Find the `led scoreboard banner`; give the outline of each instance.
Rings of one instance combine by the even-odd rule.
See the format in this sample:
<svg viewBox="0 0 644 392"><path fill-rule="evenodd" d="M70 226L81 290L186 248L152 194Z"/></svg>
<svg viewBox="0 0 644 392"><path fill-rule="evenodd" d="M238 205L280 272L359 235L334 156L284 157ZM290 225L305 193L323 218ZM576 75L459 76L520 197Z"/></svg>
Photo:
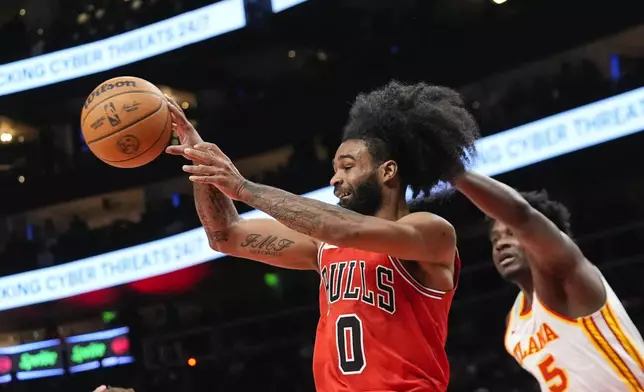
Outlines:
<svg viewBox="0 0 644 392"><path fill-rule="evenodd" d="M63 375L65 372L63 361L62 347L60 339L52 339L50 340L35 342L8 347L0 347L0 383L6 383L12 381L14 373L17 380L24 380L55 376Z"/></svg>
<svg viewBox="0 0 644 392"><path fill-rule="evenodd" d="M9 383L15 379L24 380L63 375L66 371L73 373L96 369L102 367L108 367L132 363L134 360L130 353L129 327L121 327L114 329L69 337L65 339L65 345L58 339L34 342L8 347L0 347L0 383Z"/></svg>
<svg viewBox="0 0 644 392"><path fill-rule="evenodd" d="M132 363L134 360L130 353L129 327L122 327L114 329L69 337L65 339L68 367L69 373L76 373L96 369L100 367L108 367Z"/></svg>

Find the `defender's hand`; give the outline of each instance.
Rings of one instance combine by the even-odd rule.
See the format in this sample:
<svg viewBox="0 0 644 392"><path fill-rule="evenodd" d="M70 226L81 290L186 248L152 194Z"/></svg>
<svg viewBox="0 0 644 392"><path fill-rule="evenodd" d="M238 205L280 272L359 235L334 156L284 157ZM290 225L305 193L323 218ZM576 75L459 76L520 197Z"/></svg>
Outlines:
<svg viewBox="0 0 644 392"><path fill-rule="evenodd" d="M184 150L197 144L203 142L203 141L197 131L187 119L183 111L177 102L170 97L166 95L172 121L172 128L179 138L181 144L169 146L166 149L166 153L173 155L177 155L182 156L187 159L191 159L184 154Z"/></svg>
<svg viewBox="0 0 644 392"><path fill-rule="evenodd" d="M223 193L230 198L234 200L239 200L241 191L247 179L245 179L227 156L214 143L197 143L193 148L186 148L183 153L195 163L200 162L200 164L192 165L184 165L183 170L192 174L189 178L192 182L204 184L210 184L216 187Z"/></svg>

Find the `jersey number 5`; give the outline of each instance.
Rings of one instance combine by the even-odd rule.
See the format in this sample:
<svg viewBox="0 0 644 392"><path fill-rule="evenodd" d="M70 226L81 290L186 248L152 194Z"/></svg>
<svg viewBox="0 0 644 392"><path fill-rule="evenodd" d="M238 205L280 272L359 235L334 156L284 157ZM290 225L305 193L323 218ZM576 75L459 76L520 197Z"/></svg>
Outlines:
<svg viewBox="0 0 644 392"><path fill-rule="evenodd" d="M362 322L358 316L354 314L347 314L338 316L336 323L336 343L338 352L339 366L342 373L346 375L356 374L360 374L366 366L366 360L364 352L363 333Z"/></svg>
<svg viewBox="0 0 644 392"><path fill-rule="evenodd" d="M551 355L549 355L537 365L543 377L546 384L548 385L549 391L554 392L565 392L568 388L568 378L566 372L562 369L555 366L555 358Z"/></svg>

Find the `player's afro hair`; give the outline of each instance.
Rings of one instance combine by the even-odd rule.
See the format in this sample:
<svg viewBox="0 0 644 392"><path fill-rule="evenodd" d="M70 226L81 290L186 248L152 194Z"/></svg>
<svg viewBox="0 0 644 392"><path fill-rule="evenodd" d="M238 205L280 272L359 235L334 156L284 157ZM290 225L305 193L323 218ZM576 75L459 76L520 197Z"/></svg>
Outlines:
<svg viewBox="0 0 644 392"><path fill-rule="evenodd" d="M539 191L521 192L521 194L530 205L549 219L563 232L572 238L572 234L570 221L571 215L566 206L559 202L550 200L546 190Z"/></svg>
<svg viewBox="0 0 644 392"><path fill-rule="evenodd" d="M406 187L410 185L416 196L421 191L428 196L430 189L442 179L447 179L458 170L475 154L474 143L480 134L475 120L465 107L463 100L457 92L449 88L420 83L412 85L407 85L393 81L382 88L367 94L359 94L351 110L348 123L345 128L342 140L359 139L365 142L377 165L390 159L397 162L402 182Z"/></svg>

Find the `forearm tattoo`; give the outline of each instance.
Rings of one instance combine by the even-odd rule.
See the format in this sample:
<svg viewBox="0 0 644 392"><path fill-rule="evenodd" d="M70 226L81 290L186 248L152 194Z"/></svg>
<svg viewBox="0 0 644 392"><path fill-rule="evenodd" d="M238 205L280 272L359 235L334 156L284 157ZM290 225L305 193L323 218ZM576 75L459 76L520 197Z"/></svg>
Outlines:
<svg viewBox="0 0 644 392"><path fill-rule="evenodd" d="M364 221L365 216L337 206L300 196L272 187L247 182L244 186L242 199L245 203L268 214L286 226L299 232L318 239L325 240L335 231L342 230L349 230Z"/></svg>
<svg viewBox="0 0 644 392"><path fill-rule="evenodd" d="M284 238L280 238L272 235L254 234L250 234L239 244L243 248L247 248L250 253L273 256L280 256L282 252L294 244L294 241Z"/></svg>
<svg viewBox="0 0 644 392"><path fill-rule="evenodd" d="M194 184L194 196L196 209L200 220L206 232L208 238L211 244L215 244L228 241L228 228L240 218L231 199L226 196L220 191L213 186L202 184Z"/></svg>

